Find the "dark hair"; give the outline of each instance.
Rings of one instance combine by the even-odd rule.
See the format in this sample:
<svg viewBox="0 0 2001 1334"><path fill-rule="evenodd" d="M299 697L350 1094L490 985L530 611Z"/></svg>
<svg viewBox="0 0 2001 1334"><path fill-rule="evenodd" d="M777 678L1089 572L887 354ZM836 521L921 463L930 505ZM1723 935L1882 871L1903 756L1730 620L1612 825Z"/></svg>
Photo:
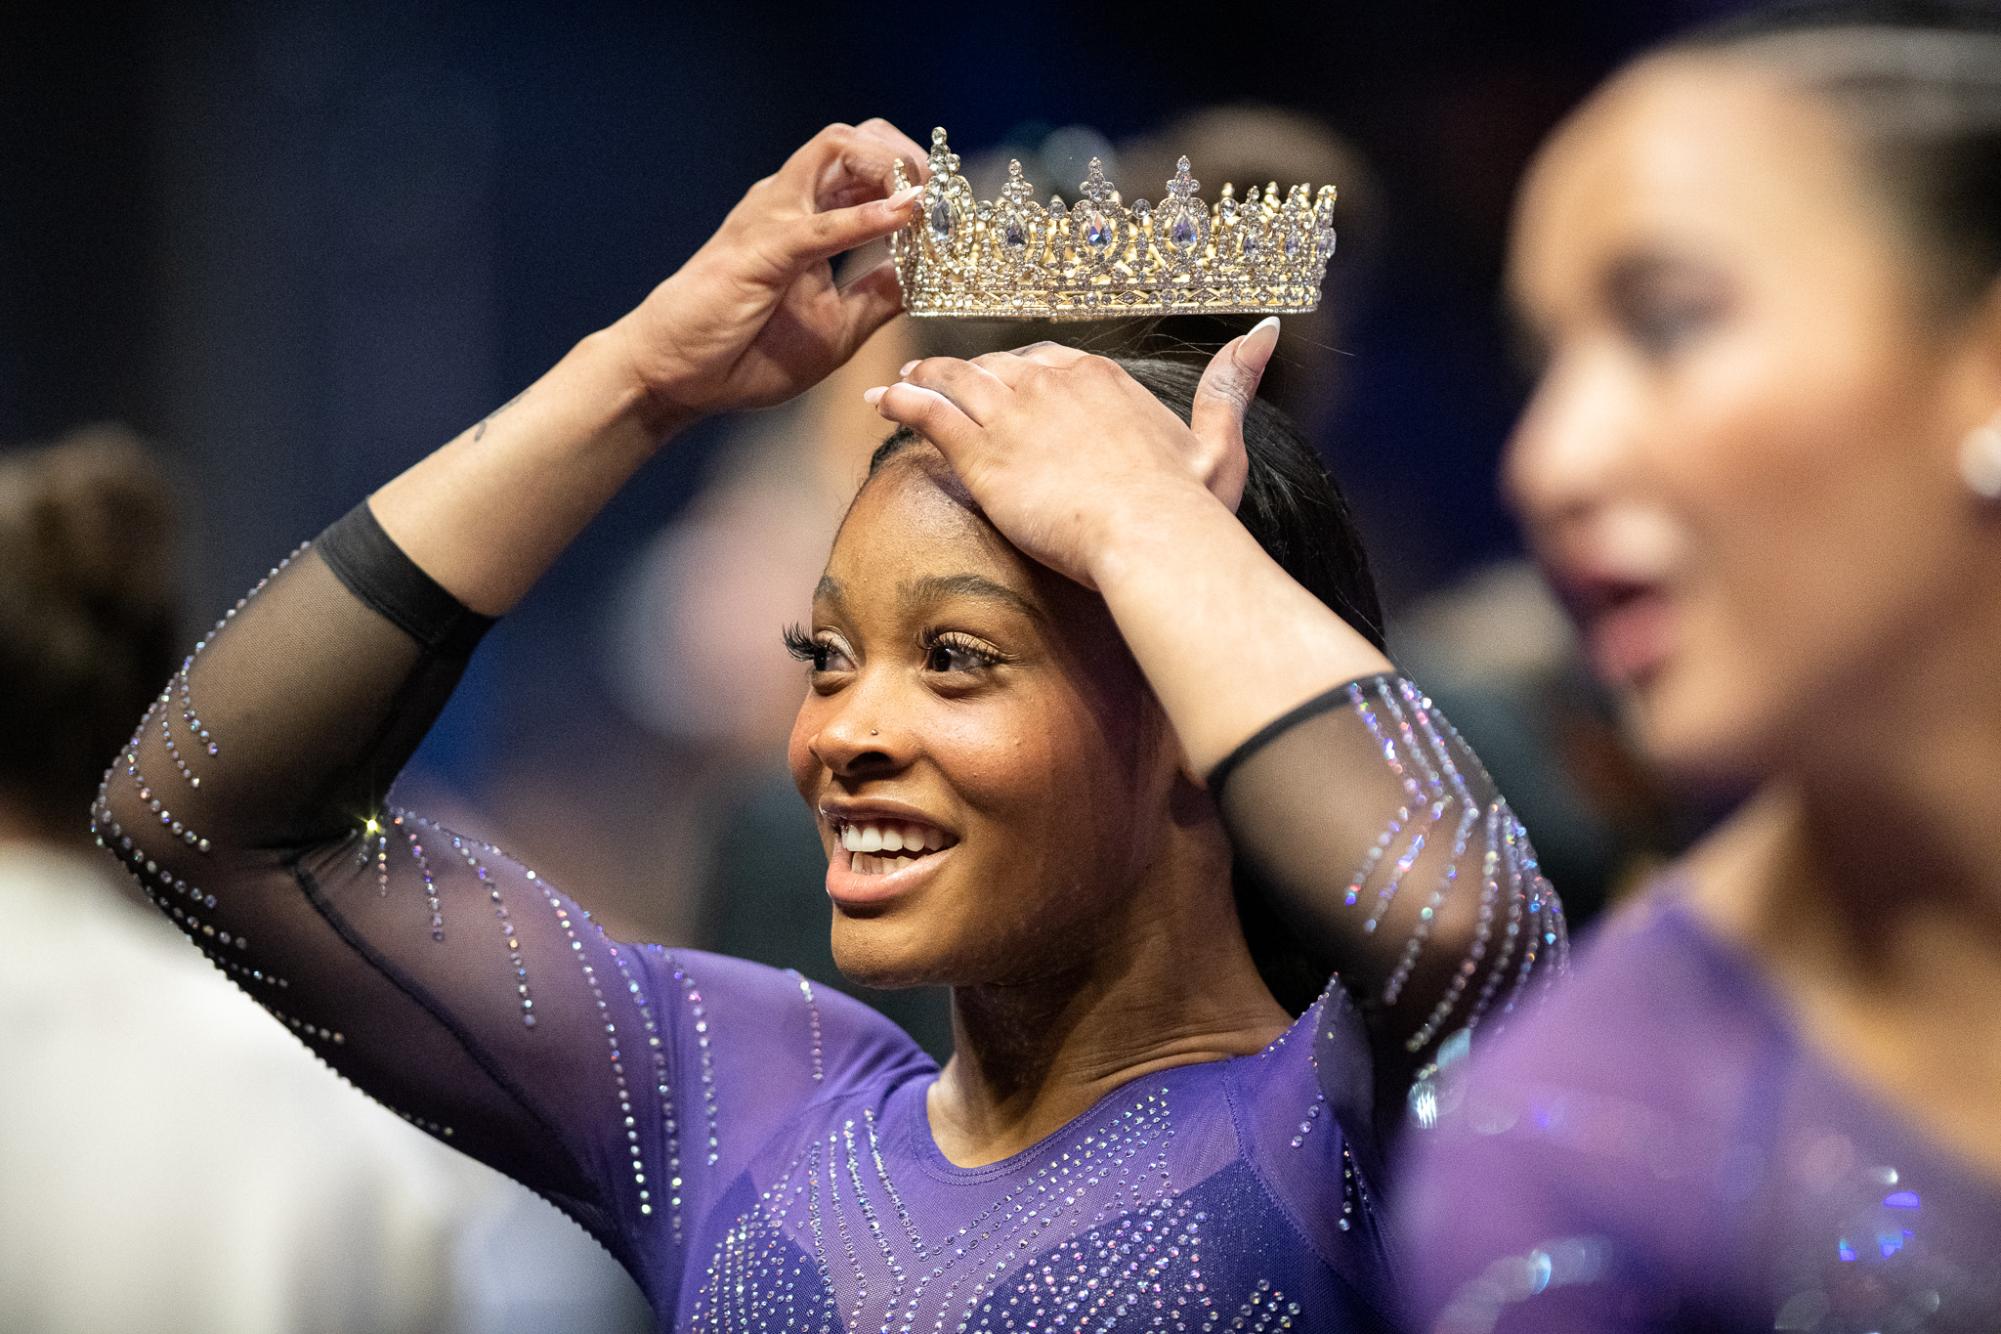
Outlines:
<svg viewBox="0 0 2001 1334"><path fill-rule="evenodd" d="M176 663L179 635L172 541L174 518L161 472L139 441L114 428L92 428L49 445L0 453L0 736L0 801L53 836L81 831L107 755L116 751Z"/></svg>
<svg viewBox="0 0 2001 1334"><path fill-rule="evenodd" d="M1881 191L1925 254L1935 297L1947 310L1965 310L1980 301L2001 271L2001 6L1990 0L1793 0L1749 11L1671 40L1660 52L1728 52L1770 65L1825 102L1852 132L1867 158L1870 189Z"/></svg>
<svg viewBox="0 0 2001 1334"><path fill-rule="evenodd" d="M1380 603L1368 560L1345 498L1313 449L1281 411L1262 400L1254 400L1243 424L1249 468L1238 516L1261 547L1295 580L1380 649L1385 649ZM1235 877L1236 903L1244 933L1263 980L1276 999L1296 1016L1310 1006L1328 982L1329 962L1303 948L1298 933L1285 928L1269 896L1240 865ZM1130 375L1185 420L1189 417L1200 378L1200 367L1166 359L1113 356ZM920 437L901 427L876 450L869 463L869 477Z"/></svg>

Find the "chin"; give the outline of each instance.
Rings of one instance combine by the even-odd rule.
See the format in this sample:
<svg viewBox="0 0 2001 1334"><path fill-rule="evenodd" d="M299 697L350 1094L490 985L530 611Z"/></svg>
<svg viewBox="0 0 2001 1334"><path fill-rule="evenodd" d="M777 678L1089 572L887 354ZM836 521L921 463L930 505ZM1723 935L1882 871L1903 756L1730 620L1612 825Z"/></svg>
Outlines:
<svg viewBox="0 0 2001 1334"><path fill-rule="evenodd" d="M1645 682L1621 692L1622 711L1633 739L1649 762L1677 785L1707 794L1743 792L1765 776L1774 764L1774 719L1761 702L1770 692L1756 684L1717 673L1705 673L1683 664L1669 664Z"/></svg>
<svg viewBox="0 0 2001 1334"><path fill-rule="evenodd" d="M890 915L854 917L835 909L831 940L834 962L844 978L859 985L880 990L894 990L933 985L949 985L951 968L921 923L892 920Z"/></svg>

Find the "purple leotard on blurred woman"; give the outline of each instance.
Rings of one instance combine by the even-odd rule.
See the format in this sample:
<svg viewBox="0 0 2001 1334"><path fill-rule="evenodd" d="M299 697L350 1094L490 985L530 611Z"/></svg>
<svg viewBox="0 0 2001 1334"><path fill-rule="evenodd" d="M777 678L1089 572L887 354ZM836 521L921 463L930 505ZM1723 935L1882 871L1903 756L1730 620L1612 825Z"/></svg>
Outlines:
<svg viewBox="0 0 2001 1334"><path fill-rule="evenodd" d="M1784 8L1678 42L1621 72L1554 136L1527 177L1514 234L1511 285L1544 367L1506 465L1509 491L1641 745L1672 774L1749 796L1709 838L1582 950L1573 980L1545 1011L1419 1089L1427 1130L1398 1186L1419 1328L1442 1331L1992 1331L2001 1328L2001 653L2001 16L1992 4L1843 3Z"/></svg>

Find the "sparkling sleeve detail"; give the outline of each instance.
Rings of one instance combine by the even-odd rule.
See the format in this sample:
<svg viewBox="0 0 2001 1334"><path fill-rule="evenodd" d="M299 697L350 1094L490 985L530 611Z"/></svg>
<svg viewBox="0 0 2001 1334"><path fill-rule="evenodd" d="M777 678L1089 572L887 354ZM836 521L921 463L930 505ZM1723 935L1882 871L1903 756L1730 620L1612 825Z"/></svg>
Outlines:
<svg viewBox="0 0 2001 1334"><path fill-rule="evenodd" d="M797 982L807 1013L810 1035L811 1077L814 1084L824 1083L825 1074L821 1015L811 981L794 969L786 969L787 974Z"/></svg>
<svg viewBox="0 0 2001 1334"><path fill-rule="evenodd" d="M534 871L487 843L388 803L387 788L444 704L486 619L472 616L392 547L363 507L274 568L195 645L108 769L90 813L93 833L212 962L337 1072L415 1125L518 1179L572 1215L647 1283L682 1234L683 1172L676 1050L711 1084L707 1049L669 1034L700 993L669 988ZM719 1113L711 1086L701 1105L713 1165Z"/></svg>
<svg viewBox="0 0 2001 1334"><path fill-rule="evenodd" d="M1511 1010L1533 980L1560 973L1568 948L1560 903L1542 875L1525 831L1466 742L1413 682L1394 674L1347 682L1301 706L1252 737L1211 776L1240 855L1275 892L1288 917L1302 921L1380 1033L1392 1036L1404 1067L1452 1032L1473 1028Z"/></svg>
<svg viewBox="0 0 2001 1334"><path fill-rule="evenodd" d="M718 1162L720 1151L718 1100L708 1017L700 988L685 967L670 954L661 951L671 966L671 974L689 1011L691 1028L697 1044L701 1089L706 1131L705 1163L712 1166Z"/></svg>

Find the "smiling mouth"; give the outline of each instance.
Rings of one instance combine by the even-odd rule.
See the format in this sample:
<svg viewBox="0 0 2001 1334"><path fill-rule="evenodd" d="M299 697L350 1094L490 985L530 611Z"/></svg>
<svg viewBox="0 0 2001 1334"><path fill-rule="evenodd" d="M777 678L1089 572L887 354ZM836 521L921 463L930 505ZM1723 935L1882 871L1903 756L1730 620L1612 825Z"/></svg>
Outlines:
<svg viewBox="0 0 2001 1334"><path fill-rule="evenodd" d="M834 824L835 839L848 855L849 870L861 875L888 875L912 866L921 860L955 845L957 839L934 827L908 821L881 819L835 819Z"/></svg>

